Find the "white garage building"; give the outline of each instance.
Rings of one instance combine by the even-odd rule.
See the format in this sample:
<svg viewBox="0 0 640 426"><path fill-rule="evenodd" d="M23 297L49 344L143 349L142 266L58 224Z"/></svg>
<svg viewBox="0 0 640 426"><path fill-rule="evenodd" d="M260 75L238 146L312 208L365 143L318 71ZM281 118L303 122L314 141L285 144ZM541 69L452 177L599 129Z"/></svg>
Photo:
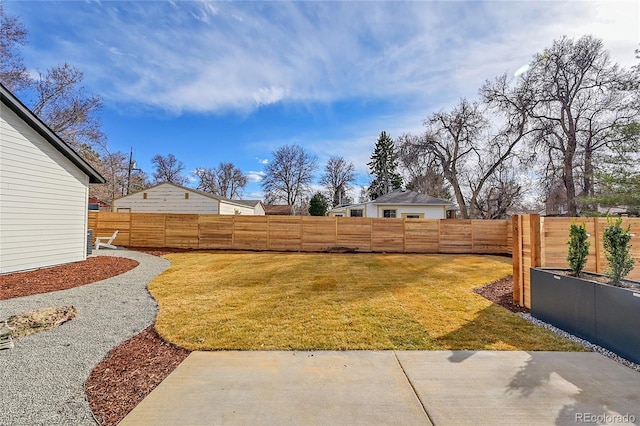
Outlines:
<svg viewBox="0 0 640 426"><path fill-rule="evenodd" d="M264 215L264 208L261 202L256 200L234 200L167 182L157 185L113 200L112 212L148 213L202 214L230 215Z"/></svg>

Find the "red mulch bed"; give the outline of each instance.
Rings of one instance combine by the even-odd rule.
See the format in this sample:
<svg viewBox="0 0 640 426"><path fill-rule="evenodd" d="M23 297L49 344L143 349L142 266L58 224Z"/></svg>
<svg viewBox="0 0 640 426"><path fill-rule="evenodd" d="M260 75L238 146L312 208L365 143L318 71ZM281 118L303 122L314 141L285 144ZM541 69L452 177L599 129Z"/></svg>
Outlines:
<svg viewBox="0 0 640 426"><path fill-rule="evenodd" d="M24 272L13 273L0 276L0 300L49 292L68 289L106 279L124 273L138 266L138 262L131 259L107 256L88 257L86 261L84 261Z"/></svg>
<svg viewBox="0 0 640 426"><path fill-rule="evenodd" d="M514 304L513 301L513 277L510 276L496 281L484 286L474 289L474 292L499 305L515 313L521 312L525 313L529 313L530 309Z"/></svg>
<svg viewBox="0 0 640 426"><path fill-rule="evenodd" d="M101 425L116 425L145 397L189 355L190 351L175 346L164 341L156 332L152 325L147 329L110 351L106 357L94 368L85 384L85 392L94 415Z"/></svg>

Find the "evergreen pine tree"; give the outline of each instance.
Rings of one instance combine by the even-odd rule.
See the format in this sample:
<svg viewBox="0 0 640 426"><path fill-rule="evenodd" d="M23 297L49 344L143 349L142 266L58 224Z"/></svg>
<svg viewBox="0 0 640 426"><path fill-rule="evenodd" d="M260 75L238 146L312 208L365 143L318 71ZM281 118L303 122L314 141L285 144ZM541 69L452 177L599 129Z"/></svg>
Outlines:
<svg viewBox="0 0 640 426"><path fill-rule="evenodd" d="M327 212L328 208L328 202L325 196L319 192L314 194L310 201L309 206L309 214L312 216L325 216Z"/></svg>
<svg viewBox="0 0 640 426"><path fill-rule="evenodd" d="M373 154L370 156L371 160L368 164L370 172L374 177L368 191L371 201L402 186L402 178L397 171L398 165L398 156L395 150L394 142L386 132L382 131L378 139Z"/></svg>

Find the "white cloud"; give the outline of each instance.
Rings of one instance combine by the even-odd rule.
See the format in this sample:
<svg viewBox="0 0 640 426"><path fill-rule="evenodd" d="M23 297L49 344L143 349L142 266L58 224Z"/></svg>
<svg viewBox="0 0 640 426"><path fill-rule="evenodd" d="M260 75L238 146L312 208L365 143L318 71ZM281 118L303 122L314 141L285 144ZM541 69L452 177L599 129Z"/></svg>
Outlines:
<svg viewBox="0 0 640 426"><path fill-rule="evenodd" d="M245 173L245 175L249 182L261 182L264 178L266 175L266 173L262 171L249 171Z"/></svg>
<svg viewBox="0 0 640 426"><path fill-rule="evenodd" d="M255 104L259 106L272 104L284 99L288 92L286 89L279 87L269 87L267 88L263 87L258 90L253 96Z"/></svg>
<svg viewBox="0 0 640 426"><path fill-rule="evenodd" d="M357 99L377 99L405 103L447 105L462 96L473 97L484 80L506 72L511 73L529 61L533 54L563 35L574 37L589 33L604 40L614 59L626 66L636 63L632 53L638 44L639 8L637 1L563 1L475 2L262 2L173 2L118 2L88 3L46 7L47 18L51 23L62 22L72 30L66 38L58 37L51 41L55 48L33 52L33 56L48 64L59 62L50 51L67 58L84 70L87 79L102 87L103 96L120 102L137 104L179 113L183 111L224 113L230 111L246 112L275 103L319 103ZM82 39L74 38L73 32L82 33Z"/></svg>
<svg viewBox="0 0 640 426"><path fill-rule="evenodd" d="M269 160L267 159L256 158L257 162L260 164L265 165L269 163Z"/></svg>

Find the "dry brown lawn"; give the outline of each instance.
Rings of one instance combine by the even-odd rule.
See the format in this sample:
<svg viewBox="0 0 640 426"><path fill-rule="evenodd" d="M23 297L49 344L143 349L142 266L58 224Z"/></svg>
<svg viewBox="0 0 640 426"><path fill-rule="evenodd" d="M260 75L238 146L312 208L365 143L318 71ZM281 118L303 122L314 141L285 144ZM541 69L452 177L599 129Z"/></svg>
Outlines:
<svg viewBox="0 0 640 426"><path fill-rule="evenodd" d="M345 350L352 349L445 350L583 350L583 348L538 327L473 292L474 288L510 275L512 268L510 259L502 257L463 255L374 254L191 252L167 255L173 266L150 283L150 290L160 306L156 327L161 336L168 341L191 350Z"/></svg>

